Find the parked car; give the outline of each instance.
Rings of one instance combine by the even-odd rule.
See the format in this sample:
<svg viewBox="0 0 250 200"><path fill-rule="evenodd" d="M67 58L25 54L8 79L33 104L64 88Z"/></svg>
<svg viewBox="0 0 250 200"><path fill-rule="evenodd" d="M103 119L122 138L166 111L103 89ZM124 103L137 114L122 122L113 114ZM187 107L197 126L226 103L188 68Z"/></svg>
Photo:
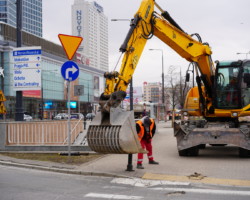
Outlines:
<svg viewBox="0 0 250 200"><path fill-rule="evenodd" d="M73 119L84 119L84 115L80 113L72 113L70 118Z"/></svg>
<svg viewBox="0 0 250 200"><path fill-rule="evenodd" d="M24 115L24 121L31 121L33 119L32 116L25 114Z"/></svg>
<svg viewBox="0 0 250 200"><path fill-rule="evenodd" d="M68 114L66 113L61 113L57 114L54 118L55 120L68 119Z"/></svg>
<svg viewBox="0 0 250 200"><path fill-rule="evenodd" d="M86 120L92 120L95 116L95 114L93 113L88 113L86 116Z"/></svg>

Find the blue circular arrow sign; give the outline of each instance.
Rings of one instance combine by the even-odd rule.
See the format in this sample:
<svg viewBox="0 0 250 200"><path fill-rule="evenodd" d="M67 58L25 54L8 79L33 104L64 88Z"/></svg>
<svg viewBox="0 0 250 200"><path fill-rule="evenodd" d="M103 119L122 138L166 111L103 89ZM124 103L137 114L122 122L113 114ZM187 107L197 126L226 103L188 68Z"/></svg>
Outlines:
<svg viewBox="0 0 250 200"><path fill-rule="evenodd" d="M76 63L75 63L72 61L67 61L62 65L61 69L61 73L63 78L68 81L73 81L78 78L79 74L79 68Z"/></svg>

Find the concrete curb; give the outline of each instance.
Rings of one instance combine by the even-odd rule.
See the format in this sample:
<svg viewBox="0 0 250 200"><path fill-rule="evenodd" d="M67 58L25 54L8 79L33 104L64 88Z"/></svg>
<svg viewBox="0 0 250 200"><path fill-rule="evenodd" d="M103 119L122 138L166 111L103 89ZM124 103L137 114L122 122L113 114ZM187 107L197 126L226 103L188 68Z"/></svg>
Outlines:
<svg viewBox="0 0 250 200"><path fill-rule="evenodd" d="M41 166L40 165L28 164L17 163L9 161L1 161L0 159L0 165L8 166L19 167L23 168L39 170L55 172L60 173L73 174L77 175L94 176L112 177L115 178L134 178L127 176L114 174L110 173L98 172L86 172L77 170L53 167Z"/></svg>
<svg viewBox="0 0 250 200"><path fill-rule="evenodd" d="M152 182L163 183L163 182L168 185L197 185L203 184L202 185L222 186L240 187L249 188L249 186L243 185L231 184L211 183L192 181L180 181L176 179L175 181L166 179L161 179L157 178L155 179L140 177L142 178L122 175L112 174L114 173L96 172L92 172L76 170L63 168L55 167L42 166L33 164L28 164L18 163L10 161L4 161L0 160L0 165L7 166L18 167L22 168L38 170L54 172L59 173L88 176L99 176L106 177L128 179L124 181L135 181L135 183L139 182L141 185L142 181L148 183L145 185L147 185Z"/></svg>

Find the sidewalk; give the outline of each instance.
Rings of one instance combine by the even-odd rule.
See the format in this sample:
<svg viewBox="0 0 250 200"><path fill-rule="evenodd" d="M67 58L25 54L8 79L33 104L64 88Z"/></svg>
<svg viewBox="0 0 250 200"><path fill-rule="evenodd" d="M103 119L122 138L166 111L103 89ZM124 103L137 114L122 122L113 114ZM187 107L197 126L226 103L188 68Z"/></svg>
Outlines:
<svg viewBox="0 0 250 200"><path fill-rule="evenodd" d="M143 166L144 164L145 169L141 170L136 169L137 154L133 154L133 171L126 171L128 162L128 154L107 154L100 158L83 164L79 166L75 165L55 163L56 162L49 162L29 160L24 160L0 155L0 164L5 165L12 165L16 166L34 168L46 170L61 171L83 174L102 175L106 176L123 177L134 177L141 178L146 173L152 173L159 172L163 173L166 166L162 162L165 158L160 149L167 144L163 141L167 141L166 137L172 137L174 140L173 133L170 122L160 122L157 126L157 132L155 135L153 142L153 147L155 159L160 162L160 165L149 165L148 160L145 154ZM176 147L173 148L176 150Z"/></svg>
<svg viewBox="0 0 250 200"><path fill-rule="evenodd" d="M39 161L23 160L12 158L0 155L0 165L7 165L32 168L67 173L102 176L139 178L155 180L164 180L178 182L192 182L199 183L246 186L250 188L250 175L248 170L249 168L249 159L242 160L233 154L226 149L221 155L217 155L208 148L208 155L204 154L198 157L179 157L176 145L176 139L173 134L173 130L171 127L171 122L162 122L158 123L158 130L153 140L153 154L156 161L160 163L159 165L149 165L147 157L145 154L143 164L145 169L136 169L137 154L133 154L133 167L134 171L126 171L128 162L128 155L118 154L107 154L100 158L83 164L79 166L73 165ZM230 155L225 155L230 152Z"/></svg>
<svg viewBox="0 0 250 200"><path fill-rule="evenodd" d="M78 167L77 166L77 170L84 171L91 171L97 173L103 172L110 174L121 175L131 177L136 177L141 178L146 173L152 173L163 172L166 166L162 165L162 161L165 159L163 154L161 150L167 144L166 142L168 137L173 137L174 141L173 132L170 122L159 122L157 125L157 132L153 140L153 152L155 160L160 162L160 165L148 165L148 159L146 153L144 156L144 160L143 165L145 169L136 169L137 159L137 154L133 154L133 171L127 171L128 159L128 154L109 154L99 159L92 162L87 163ZM176 151L176 146L175 149Z"/></svg>

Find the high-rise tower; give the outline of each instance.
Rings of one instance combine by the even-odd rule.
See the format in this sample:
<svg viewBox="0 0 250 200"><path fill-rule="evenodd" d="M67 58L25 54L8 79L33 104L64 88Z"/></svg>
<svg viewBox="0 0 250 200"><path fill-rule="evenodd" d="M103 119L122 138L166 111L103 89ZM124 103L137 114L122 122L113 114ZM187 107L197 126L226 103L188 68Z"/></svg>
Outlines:
<svg viewBox="0 0 250 200"><path fill-rule="evenodd" d="M108 71L108 18L104 14L104 8L95 2L89 2L82 0L75 0L72 6L72 35L79 36L83 37L83 41L80 46L78 50L78 55L80 55L83 63L95 68L105 71Z"/></svg>
<svg viewBox="0 0 250 200"><path fill-rule="evenodd" d="M23 0L22 3L22 13L23 11L22 24L23 30L29 33L33 34L37 36L42 37L42 0ZM0 21L2 21L14 27L16 27L16 5L15 1L11 0L0 0Z"/></svg>

